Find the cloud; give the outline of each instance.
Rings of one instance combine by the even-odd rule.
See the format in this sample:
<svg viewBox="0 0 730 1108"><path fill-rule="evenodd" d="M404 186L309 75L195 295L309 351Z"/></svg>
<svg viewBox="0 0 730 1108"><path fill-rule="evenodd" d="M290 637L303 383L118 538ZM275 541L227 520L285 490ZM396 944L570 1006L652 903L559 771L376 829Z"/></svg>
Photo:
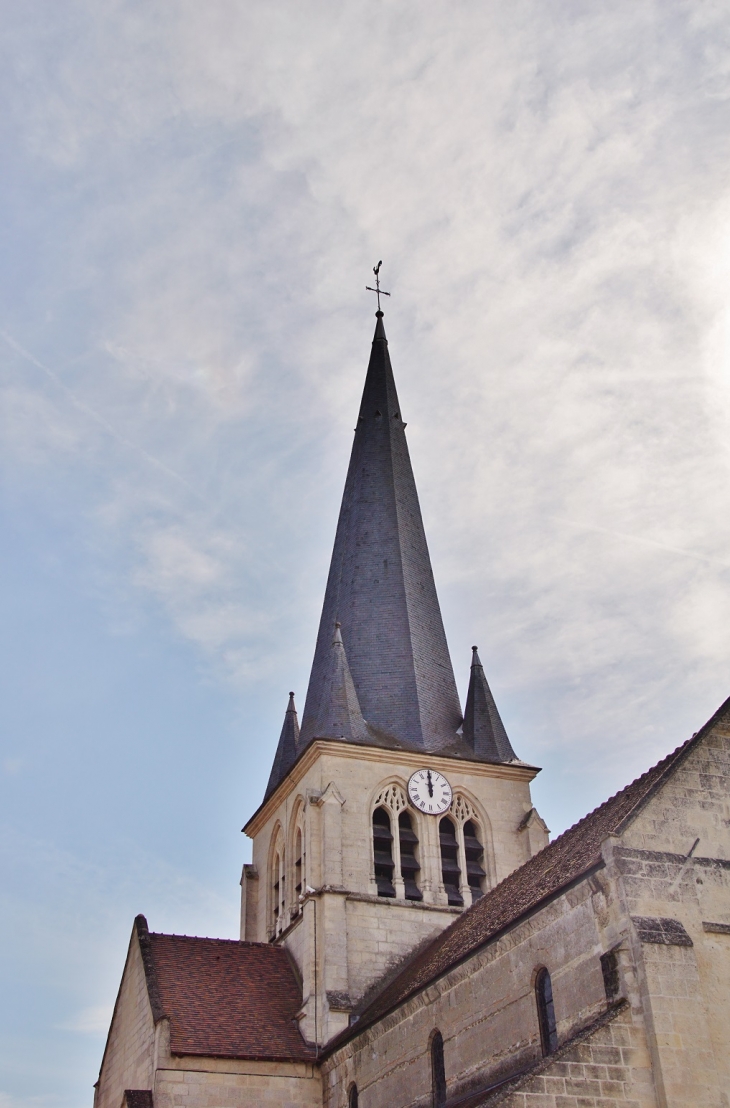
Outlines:
<svg viewBox="0 0 730 1108"><path fill-rule="evenodd" d="M288 688L304 691L372 328L371 266L383 257L387 328L452 655L463 692L472 642L477 642L516 750L545 765L535 795L556 832L695 730L727 694L730 419L730 210L727 142L730 20L722 6L683 3L483 4L391 0L264 4L79 0L70 5L17 6L9 16L1 75L9 171L3 182L9 241L4 267L2 455L8 498L66 527L100 611L121 637L132 624L192 647L207 681L237 691L250 727L241 731L247 767L271 744ZM170 871L158 927L207 898L205 881L180 894ZM130 847L127 891L168 863ZM109 999L92 993L70 997L60 1023L73 1023ZM77 887L109 889L94 868L80 873Z"/></svg>

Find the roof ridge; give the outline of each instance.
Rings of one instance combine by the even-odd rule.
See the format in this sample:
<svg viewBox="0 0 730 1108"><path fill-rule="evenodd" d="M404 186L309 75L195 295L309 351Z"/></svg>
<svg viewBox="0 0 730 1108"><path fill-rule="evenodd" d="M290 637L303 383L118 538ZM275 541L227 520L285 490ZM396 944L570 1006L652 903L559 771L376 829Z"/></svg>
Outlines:
<svg viewBox="0 0 730 1108"><path fill-rule="evenodd" d="M154 932L148 932L150 938L156 937L182 939L197 942L208 942L233 945L237 946L256 947L270 949L279 949L274 947L273 948L271 943L257 942L247 940L223 938L206 936L182 935L174 933Z"/></svg>

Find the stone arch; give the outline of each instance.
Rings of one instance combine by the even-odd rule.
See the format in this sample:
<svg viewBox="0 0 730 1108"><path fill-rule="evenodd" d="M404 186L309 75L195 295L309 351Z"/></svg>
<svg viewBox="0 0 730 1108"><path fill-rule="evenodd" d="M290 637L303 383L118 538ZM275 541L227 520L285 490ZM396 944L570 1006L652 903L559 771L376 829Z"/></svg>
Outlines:
<svg viewBox="0 0 730 1108"><path fill-rule="evenodd" d="M286 902L286 846L284 830L281 822L277 820L272 831L269 846L269 854L267 868L267 928L270 938L275 938L286 926L284 919L284 910Z"/></svg>
<svg viewBox="0 0 730 1108"><path fill-rule="evenodd" d="M306 850L305 803L303 795L299 795L295 800L289 822L287 849L289 868L287 883L287 890L289 898L289 914L292 919L297 917L301 911L299 897L304 891L306 883Z"/></svg>
<svg viewBox="0 0 730 1108"><path fill-rule="evenodd" d="M408 804L406 781L395 776L380 782L372 792L368 809L370 844L370 890L377 895L402 899L407 895L402 874L399 816L406 811L411 818L411 825L420 842L419 830L414 811ZM387 880L387 864L383 865L386 843L377 840L378 826L383 834L383 826L376 814L380 809L387 814L391 836L390 847L392 862L392 874L390 886Z"/></svg>
<svg viewBox="0 0 730 1108"><path fill-rule="evenodd" d="M484 860L483 867L486 873L484 884L485 893L496 884L496 866L491 822L481 803L465 788L459 786L454 789L452 804L448 814L457 827L457 837L460 842L460 856L464 864L466 860L463 845L463 825L471 820L476 823L481 832L481 842L483 846ZM461 871L465 872L464 865Z"/></svg>

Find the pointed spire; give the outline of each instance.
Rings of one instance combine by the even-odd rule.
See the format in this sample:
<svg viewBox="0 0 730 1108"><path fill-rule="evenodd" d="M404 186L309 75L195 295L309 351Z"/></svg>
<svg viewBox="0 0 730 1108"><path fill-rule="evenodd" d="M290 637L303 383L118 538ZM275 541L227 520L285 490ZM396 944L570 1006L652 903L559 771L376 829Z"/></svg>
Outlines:
<svg viewBox="0 0 730 1108"><path fill-rule="evenodd" d="M321 720L327 713L326 675L330 662L332 626L341 621L352 679L363 714L377 742L433 752L447 751L469 757L469 749L457 733L462 717L436 591L383 323L383 313L379 310L341 508L302 724L302 748L318 734Z"/></svg>
<svg viewBox="0 0 730 1108"><path fill-rule="evenodd" d="M330 650L328 665L323 677L323 694L321 698L321 710L316 722L314 738L332 738L358 742L368 742L367 728L363 718L349 667L342 637L340 624L336 622Z"/></svg>
<svg viewBox="0 0 730 1108"><path fill-rule="evenodd" d="M463 735L477 757L497 762L509 762L517 759L508 738L490 689L476 647L472 646L473 653L463 729Z"/></svg>
<svg viewBox="0 0 730 1108"><path fill-rule="evenodd" d="M294 692L289 692L289 699L273 765L265 795L266 798L276 787L280 780L284 777L295 761L297 756L300 731L297 713L294 701Z"/></svg>

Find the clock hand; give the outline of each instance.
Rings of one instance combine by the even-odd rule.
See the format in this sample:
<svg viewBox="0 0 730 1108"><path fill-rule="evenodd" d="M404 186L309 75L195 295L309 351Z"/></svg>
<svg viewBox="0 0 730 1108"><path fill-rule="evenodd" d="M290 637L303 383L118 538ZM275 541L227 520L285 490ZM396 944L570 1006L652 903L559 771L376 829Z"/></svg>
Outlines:
<svg viewBox="0 0 730 1108"><path fill-rule="evenodd" d="M429 795L429 797L433 797L433 786L432 781L431 772L429 769L427 772L427 784Z"/></svg>

